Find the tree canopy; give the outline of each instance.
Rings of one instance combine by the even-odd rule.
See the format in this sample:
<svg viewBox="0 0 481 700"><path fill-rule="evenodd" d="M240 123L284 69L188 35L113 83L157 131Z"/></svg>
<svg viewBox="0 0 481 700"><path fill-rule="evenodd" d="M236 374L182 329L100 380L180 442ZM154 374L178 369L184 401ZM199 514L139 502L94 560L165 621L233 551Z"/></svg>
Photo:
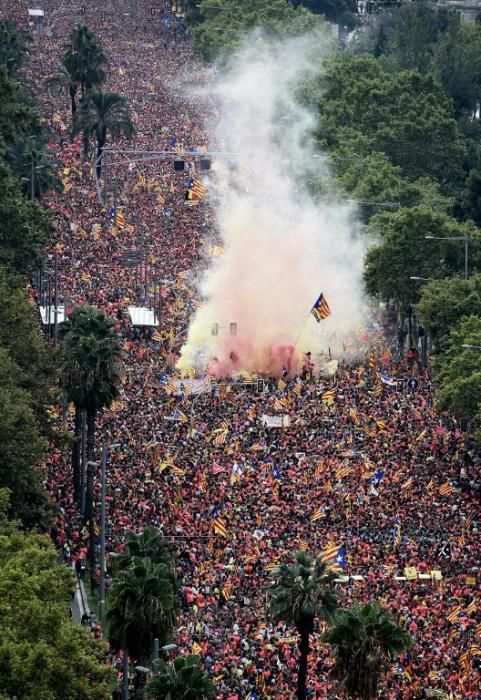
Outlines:
<svg viewBox="0 0 481 700"><path fill-rule="evenodd" d="M421 286L420 293L420 299L416 307L417 314L428 330L434 344L434 352L439 353L447 349L447 343L450 331L461 320L470 316L481 316L481 275L477 273L470 276L468 280L459 277L455 277L431 281Z"/></svg>
<svg viewBox="0 0 481 700"><path fill-rule="evenodd" d="M225 56L241 45L247 33L261 30L264 38L276 38L295 35L313 30L317 26L323 26L322 19L316 17L303 6L295 7L287 0L244 0L241 4L235 0L226 0L221 5L215 0L201 0L196 17L197 22L192 29L193 42L196 49L205 60L212 61Z"/></svg>
<svg viewBox="0 0 481 700"><path fill-rule="evenodd" d="M409 649L410 639L408 632L394 623L385 609L367 602L365 605L356 605L349 609L340 611L333 625L323 636L323 640L333 647L335 657L334 674L341 682L350 696L368 700L378 697L378 689L381 673L387 669L388 663Z"/></svg>
<svg viewBox="0 0 481 700"><path fill-rule="evenodd" d="M458 419L467 419L474 422L478 440L481 438L481 371L480 367L481 329L481 317L472 315L461 319L458 323L451 328L447 344L446 352L440 356L437 363L438 395L438 403L440 408L454 412ZM462 345L471 345L475 347L468 348Z"/></svg>
<svg viewBox="0 0 481 700"><path fill-rule="evenodd" d="M115 673L106 663L106 652L102 644L93 640L88 631L72 624L69 615L69 601L74 588L72 573L66 568L58 565L55 549L47 537L20 531L17 523L4 520L8 493L4 488L0 493L0 594L0 696L7 698L19 697L30 700L105 700Z"/></svg>
<svg viewBox="0 0 481 700"><path fill-rule="evenodd" d="M480 239L478 232L465 224L461 224L443 212L436 211L426 206L418 206L387 213L379 213L371 219L369 226L369 235L377 237L377 244L368 249L365 261L365 279L367 290L372 294L379 294L384 301L397 300L406 309L419 300L420 288L410 277L438 278L450 275L462 274L464 266L464 246L462 241L427 240L425 236L434 236L444 238L469 236L473 237L473 265L479 265Z"/></svg>
<svg viewBox="0 0 481 700"><path fill-rule="evenodd" d="M393 164L400 167L402 174L412 178L434 177L444 190L448 190L461 179L465 148L457 127L449 100L433 77L413 71L390 72L372 57L347 55L329 61L325 74L320 74L317 82L312 80L306 91L306 100L316 102L320 117L318 137L321 147L344 152L348 149L358 155L368 155L374 151L384 153Z"/></svg>

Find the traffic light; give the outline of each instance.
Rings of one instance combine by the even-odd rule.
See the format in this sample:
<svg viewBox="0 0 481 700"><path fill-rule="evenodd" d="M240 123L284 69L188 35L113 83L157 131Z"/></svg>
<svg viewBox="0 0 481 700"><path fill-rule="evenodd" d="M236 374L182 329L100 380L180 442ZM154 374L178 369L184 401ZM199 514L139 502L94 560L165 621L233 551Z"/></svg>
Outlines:
<svg viewBox="0 0 481 700"><path fill-rule="evenodd" d="M405 384L404 379L397 379L396 384L396 388L397 392L402 393L404 390L404 386Z"/></svg>
<svg viewBox="0 0 481 700"><path fill-rule="evenodd" d="M257 393L262 393L264 390L264 380L262 379L258 379L257 382Z"/></svg>
<svg viewBox="0 0 481 700"><path fill-rule="evenodd" d="M236 335L237 331L237 323L233 322L232 322L229 324L230 328L230 334L232 335Z"/></svg>
<svg viewBox="0 0 481 700"><path fill-rule="evenodd" d="M218 334L219 329L219 325L218 323L214 323L212 326L211 333L213 336L217 336Z"/></svg>

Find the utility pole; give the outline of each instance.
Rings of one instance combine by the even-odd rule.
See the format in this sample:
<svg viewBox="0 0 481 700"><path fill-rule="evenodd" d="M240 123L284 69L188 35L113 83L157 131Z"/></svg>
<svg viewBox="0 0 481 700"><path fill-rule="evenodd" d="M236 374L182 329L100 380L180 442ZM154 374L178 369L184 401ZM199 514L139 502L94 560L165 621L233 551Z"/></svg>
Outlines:
<svg viewBox="0 0 481 700"><path fill-rule="evenodd" d="M49 342L51 337L51 272L49 269L48 274L48 281L47 292L48 296L47 301L47 335Z"/></svg>
<svg viewBox="0 0 481 700"><path fill-rule="evenodd" d="M106 475L107 453L107 448L104 440L102 447L101 474L101 493L100 516L100 585L99 608L99 620L102 626L104 622L105 600L105 516L106 502L105 504L106 492Z"/></svg>
<svg viewBox="0 0 481 700"><path fill-rule="evenodd" d="M112 444L109 448L103 440L102 447L101 474L101 491L100 514L100 583L99 606L99 618L100 624L104 625L106 588L105 585L105 552L106 530L106 472L109 454L109 451L120 446L120 443Z"/></svg>
<svg viewBox="0 0 481 700"><path fill-rule="evenodd" d="M54 308L54 345L58 344L57 343L58 333L58 256L55 252L54 259Z"/></svg>
<svg viewBox="0 0 481 700"><path fill-rule="evenodd" d="M82 413L82 428L81 451L81 512L82 518L83 520L85 515L86 497L86 461L87 463L86 454L86 436L87 430L86 417L86 413L85 409Z"/></svg>

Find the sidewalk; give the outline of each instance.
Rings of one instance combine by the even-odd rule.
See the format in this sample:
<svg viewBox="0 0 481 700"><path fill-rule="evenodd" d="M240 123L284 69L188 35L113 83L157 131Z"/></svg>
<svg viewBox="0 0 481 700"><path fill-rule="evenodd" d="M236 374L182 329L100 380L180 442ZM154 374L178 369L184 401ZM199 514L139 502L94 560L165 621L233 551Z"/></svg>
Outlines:
<svg viewBox="0 0 481 700"><path fill-rule="evenodd" d="M72 615L73 620L78 624L81 624L81 620L84 613L91 614L83 582L76 573L75 568L72 567L76 583L76 588L74 597L71 603Z"/></svg>

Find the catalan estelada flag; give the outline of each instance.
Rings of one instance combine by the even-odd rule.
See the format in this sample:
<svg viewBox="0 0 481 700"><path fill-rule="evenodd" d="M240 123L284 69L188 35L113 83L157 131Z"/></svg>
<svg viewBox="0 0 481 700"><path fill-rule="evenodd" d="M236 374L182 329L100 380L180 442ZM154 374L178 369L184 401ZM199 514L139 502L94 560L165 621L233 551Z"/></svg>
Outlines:
<svg viewBox="0 0 481 700"><path fill-rule="evenodd" d="M322 292L321 293L311 309L311 313L318 322L325 319L329 316L331 312L328 304Z"/></svg>
<svg viewBox="0 0 481 700"><path fill-rule="evenodd" d="M327 565L333 571L341 571L347 568L347 561L345 548L342 545L330 544L325 549L320 552L320 560Z"/></svg>
<svg viewBox="0 0 481 700"><path fill-rule="evenodd" d="M194 179L191 179L186 193L186 200L195 200L202 199L206 195L207 191L206 187L198 180Z"/></svg>

